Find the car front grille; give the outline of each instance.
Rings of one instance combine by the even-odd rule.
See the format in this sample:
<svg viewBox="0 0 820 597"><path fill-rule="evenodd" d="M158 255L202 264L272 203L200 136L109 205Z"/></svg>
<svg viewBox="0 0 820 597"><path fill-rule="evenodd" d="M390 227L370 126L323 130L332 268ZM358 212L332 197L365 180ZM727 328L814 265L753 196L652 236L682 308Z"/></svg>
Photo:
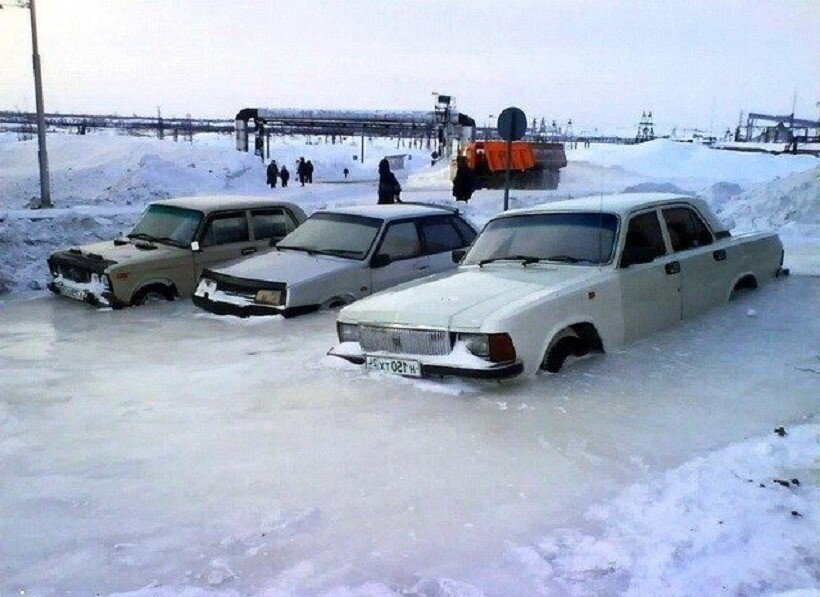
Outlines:
<svg viewBox="0 0 820 597"><path fill-rule="evenodd" d="M253 300L259 290L273 290L286 291L286 284L282 282L275 282L236 277L208 270L203 270L202 277L214 280L217 284L217 289L227 294L238 296Z"/></svg>
<svg viewBox="0 0 820 597"><path fill-rule="evenodd" d="M436 355L448 355L452 349L449 332L441 330L426 330L376 326L360 326L360 345L364 351L382 351L397 354Z"/></svg>
<svg viewBox="0 0 820 597"><path fill-rule="evenodd" d="M253 300L256 295L257 291L255 288L251 288L247 286L236 284L226 280L222 280L217 283L217 288L224 293L242 297Z"/></svg>
<svg viewBox="0 0 820 597"><path fill-rule="evenodd" d="M106 260L98 256L85 256L76 251L68 251L55 253L48 260L49 269L54 276L60 275L65 279L79 283L90 283L92 279L92 274L102 275L107 267L116 263L110 260Z"/></svg>

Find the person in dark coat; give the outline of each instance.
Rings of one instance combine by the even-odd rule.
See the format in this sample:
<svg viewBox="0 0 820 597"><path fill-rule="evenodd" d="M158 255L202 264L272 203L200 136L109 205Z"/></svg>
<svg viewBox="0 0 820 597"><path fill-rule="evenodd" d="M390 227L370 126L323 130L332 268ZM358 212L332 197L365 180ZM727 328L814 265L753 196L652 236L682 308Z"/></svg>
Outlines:
<svg viewBox="0 0 820 597"><path fill-rule="evenodd" d="M391 204L397 202L401 202L400 197L401 187L395 176L390 169L388 159L384 158L379 162L378 169L379 173L378 204Z"/></svg>
<svg viewBox="0 0 820 597"><path fill-rule="evenodd" d="M267 168L267 183L271 188L275 188L277 184L277 180L279 175L278 167L275 160L272 160Z"/></svg>
<svg viewBox="0 0 820 597"><path fill-rule="evenodd" d="M297 165L297 173L298 179L301 185L304 186L306 181L307 173L307 168L304 157L301 157Z"/></svg>
<svg viewBox="0 0 820 597"><path fill-rule="evenodd" d="M282 187L287 187L287 184L290 177L290 174L288 170L284 164L281 169L279 174L282 182Z"/></svg>
<svg viewBox="0 0 820 597"><path fill-rule="evenodd" d="M463 201L466 203L471 197L476 188L476 178L474 172L468 167L465 156L459 156L457 159L457 165L456 174L453 180L453 187L452 194L457 201Z"/></svg>
<svg viewBox="0 0 820 597"><path fill-rule="evenodd" d="M314 167L311 160L307 160L305 165L306 175L306 182L312 185L313 177Z"/></svg>
<svg viewBox="0 0 820 597"><path fill-rule="evenodd" d="M343 174L345 179L347 179L349 175L349 170L346 166L343 170Z"/></svg>

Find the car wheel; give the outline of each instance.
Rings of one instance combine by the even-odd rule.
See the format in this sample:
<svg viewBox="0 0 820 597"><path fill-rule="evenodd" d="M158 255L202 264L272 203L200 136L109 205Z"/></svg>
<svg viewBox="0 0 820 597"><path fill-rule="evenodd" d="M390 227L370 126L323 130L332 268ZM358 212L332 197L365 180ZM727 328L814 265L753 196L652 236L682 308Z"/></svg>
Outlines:
<svg viewBox="0 0 820 597"><path fill-rule="evenodd" d="M550 345L545 354L541 367L548 372L553 373L560 371L567 358L571 356L584 356L588 351L584 342L576 335L570 331L568 332L563 332L556 337Z"/></svg>
<svg viewBox="0 0 820 597"><path fill-rule="evenodd" d="M161 287L151 286L138 292L134 297L132 301L132 305L143 305L153 303L164 302L173 300L173 295L169 289Z"/></svg>

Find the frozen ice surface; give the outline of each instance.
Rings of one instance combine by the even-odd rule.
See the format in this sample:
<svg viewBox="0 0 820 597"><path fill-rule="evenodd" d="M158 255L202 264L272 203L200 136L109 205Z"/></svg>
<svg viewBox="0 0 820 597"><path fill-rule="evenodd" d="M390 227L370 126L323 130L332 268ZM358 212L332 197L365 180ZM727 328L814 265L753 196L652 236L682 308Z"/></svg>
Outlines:
<svg viewBox="0 0 820 597"><path fill-rule="evenodd" d="M655 482L666 470L743 439L770 434L773 427L809 419L818 413L818 377L801 365L817 357L820 334L820 279L795 275L773 283L701 318L607 355L578 361L561 373L503 384L456 382L416 381L364 373L360 368L331 366L323 353L334 343L333 312L240 325L212 317L193 317L196 310L188 301L117 311L97 311L79 303L51 297L0 301L0 467L3 479L0 526L0 594L59 595L135 591L139 594L317 594L392 594L421 585L431 595L528 594L545 589L543 569L509 556L511 546L533 546L563 528L586 528L585 512L638 481ZM659 548L668 538L659 530L643 549ZM607 535L600 545L615 550L619 541ZM817 522L808 510L802 524ZM577 545L577 559L589 550Z"/></svg>

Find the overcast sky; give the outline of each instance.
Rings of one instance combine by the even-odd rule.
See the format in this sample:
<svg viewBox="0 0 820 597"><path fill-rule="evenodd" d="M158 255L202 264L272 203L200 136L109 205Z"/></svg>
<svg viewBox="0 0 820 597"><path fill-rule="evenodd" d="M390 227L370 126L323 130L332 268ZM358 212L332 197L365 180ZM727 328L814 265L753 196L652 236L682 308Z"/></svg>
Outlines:
<svg viewBox="0 0 820 597"><path fill-rule="evenodd" d="M531 117L574 121L576 131L594 127L635 127L642 111L652 109L659 126L733 128L741 111L790 113L795 95L798 116L817 118L820 88L820 0L659 0L655 1L547 0L500 2L485 0L36 0L46 111L135 114L155 114L159 105L164 115L232 118L241 107L431 109L433 91L454 95L459 109L482 124L506 106L517 105ZM7 8L0 11L0 109L34 110L29 11Z"/></svg>

